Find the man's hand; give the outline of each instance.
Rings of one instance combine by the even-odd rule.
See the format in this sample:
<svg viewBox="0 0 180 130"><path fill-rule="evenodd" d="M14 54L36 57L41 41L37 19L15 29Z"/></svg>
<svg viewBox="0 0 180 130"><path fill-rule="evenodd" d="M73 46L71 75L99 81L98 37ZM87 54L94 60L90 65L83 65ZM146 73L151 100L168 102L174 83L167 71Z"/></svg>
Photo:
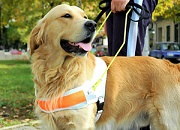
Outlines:
<svg viewBox="0 0 180 130"><path fill-rule="evenodd" d="M126 6L129 1L130 0L112 0L111 5L111 9L113 13L119 12L120 11L124 11Z"/></svg>

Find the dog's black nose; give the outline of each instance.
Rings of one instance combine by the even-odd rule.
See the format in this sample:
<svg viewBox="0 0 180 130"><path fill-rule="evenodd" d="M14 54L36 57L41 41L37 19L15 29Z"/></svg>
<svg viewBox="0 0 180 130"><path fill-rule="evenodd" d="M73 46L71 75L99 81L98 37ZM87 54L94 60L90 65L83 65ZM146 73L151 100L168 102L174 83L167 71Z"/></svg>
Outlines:
<svg viewBox="0 0 180 130"><path fill-rule="evenodd" d="M96 30L96 22L95 22L91 20L92 21L87 21L85 24L85 28L90 31L93 32Z"/></svg>

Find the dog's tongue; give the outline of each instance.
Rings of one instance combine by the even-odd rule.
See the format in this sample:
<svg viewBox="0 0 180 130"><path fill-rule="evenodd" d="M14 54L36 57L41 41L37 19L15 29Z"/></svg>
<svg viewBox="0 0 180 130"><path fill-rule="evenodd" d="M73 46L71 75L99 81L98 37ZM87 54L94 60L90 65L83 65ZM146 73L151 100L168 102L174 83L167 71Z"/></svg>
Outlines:
<svg viewBox="0 0 180 130"><path fill-rule="evenodd" d="M76 43L76 45L78 45L86 51L90 51L92 48L91 43L85 43L79 42L81 43Z"/></svg>

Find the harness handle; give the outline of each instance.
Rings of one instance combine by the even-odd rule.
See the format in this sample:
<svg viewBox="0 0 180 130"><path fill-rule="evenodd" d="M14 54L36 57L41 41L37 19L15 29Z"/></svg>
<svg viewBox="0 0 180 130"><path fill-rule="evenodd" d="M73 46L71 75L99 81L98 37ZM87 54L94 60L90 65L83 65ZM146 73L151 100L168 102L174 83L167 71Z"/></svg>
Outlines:
<svg viewBox="0 0 180 130"><path fill-rule="evenodd" d="M136 13L139 17L139 19L137 20L132 19L131 16L128 16L129 19L135 22L137 22L143 19L149 19L151 17L150 13L145 7L133 2L129 2L126 6L127 11L129 9L130 9ZM101 11L95 19L94 21L97 23L105 12L109 9L111 8L111 0L101 0L99 3L99 8Z"/></svg>

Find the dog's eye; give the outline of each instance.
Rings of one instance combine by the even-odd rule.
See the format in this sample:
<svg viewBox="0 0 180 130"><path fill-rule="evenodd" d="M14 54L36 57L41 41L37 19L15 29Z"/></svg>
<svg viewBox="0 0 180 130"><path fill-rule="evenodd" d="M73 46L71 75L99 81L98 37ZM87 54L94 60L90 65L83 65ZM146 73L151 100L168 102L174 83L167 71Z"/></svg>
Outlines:
<svg viewBox="0 0 180 130"><path fill-rule="evenodd" d="M87 19L87 16L84 16L85 19Z"/></svg>
<svg viewBox="0 0 180 130"><path fill-rule="evenodd" d="M72 16L71 15L67 13L68 14L66 14L61 17L68 18L72 18Z"/></svg>

